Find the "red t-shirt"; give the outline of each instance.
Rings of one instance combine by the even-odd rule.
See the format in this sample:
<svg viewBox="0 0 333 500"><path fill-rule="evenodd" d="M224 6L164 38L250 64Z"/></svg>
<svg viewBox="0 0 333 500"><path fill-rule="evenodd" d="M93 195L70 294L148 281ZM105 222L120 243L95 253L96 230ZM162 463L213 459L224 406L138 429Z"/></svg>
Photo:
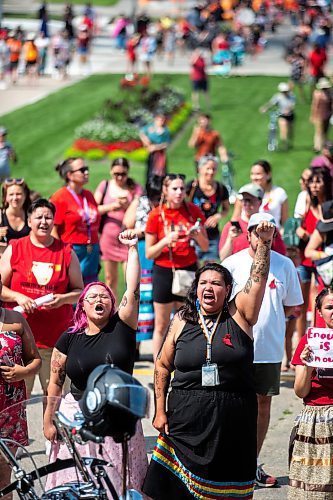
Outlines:
<svg viewBox="0 0 333 500"><path fill-rule="evenodd" d="M333 369L314 368L311 377L311 388L309 393L303 400L305 405L313 406L328 405L333 405ZM297 347L291 362L294 365L303 365L300 356L307 341L307 337L305 334L301 339Z"/></svg>
<svg viewBox="0 0 333 500"><path fill-rule="evenodd" d="M12 252L11 262L12 276L9 287L14 290L34 299L50 293L67 293L69 285L68 273L71 260L71 247L59 240L54 239L52 245L46 248L37 247L31 243L30 235L16 240L11 240ZM39 309L26 317L33 333L38 348L53 348L60 335L69 328L73 315L73 309L70 303L48 311ZM6 303L6 307L11 309L18 304Z"/></svg>
<svg viewBox="0 0 333 500"><path fill-rule="evenodd" d="M237 219L242 229L242 233L233 240L232 245L232 254L238 253L240 251L249 247L249 243L247 237L247 229L248 223L239 217ZM272 250L273 250L282 255L286 255L286 249L283 241L281 236L278 231L274 240L273 239ZM228 236L229 230L231 223L227 222L223 228L219 243L219 251L223 247L225 243Z"/></svg>
<svg viewBox="0 0 333 500"><path fill-rule="evenodd" d="M311 209L311 207L304 216L304 218L301 227L306 230L309 234L310 235L313 233L316 228L316 227L318 220ZM305 258L304 254L304 250L302 253L302 265L311 267L315 267L312 260L308 258Z"/></svg>
<svg viewBox="0 0 333 500"><path fill-rule="evenodd" d="M221 145L221 139L220 134L215 130L211 129L209 130L201 130L198 135L195 145L196 150L195 159L198 160L203 156L209 154L215 155L218 147Z"/></svg>
<svg viewBox="0 0 333 500"><path fill-rule="evenodd" d="M193 81L198 81L205 80L206 78L205 65L206 67L205 61L200 55L192 65L191 71L190 78Z"/></svg>
<svg viewBox="0 0 333 500"><path fill-rule="evenodd" d="M197 256L194 247L190 245L190 239L185 234L188 229L195 224L196 220L200 218L202 223L205 223L205 218L201 210L194 203L187 203L188 211L184 205L179 209L169 209L164 204L163 209L165 217L165 226L162 219L160 207L154 208L149 214L146 226L146 233L157 235L157 240L160 241L167 234L171 231L178 231L181 237L176 241L172 247L172 251L173 263L170 259L168 246L164 247L160 255L155 259L155 263L162 267L173 268L184 268L192 265L197 262Z"/></svg>
<svg viewBox="0 0 333 500"><path fill-rule="evenodd" d="M96 202L92 193L87 190L83 190L81 194L77 195L78 200L76 200L66 186L64 186L51 196L50 200L56 207L56 212L54 222L58 227L58 233L61 240L67 243L74 244L88 244L88 227L84 210L84 196L87 201L90 221L91 233L91 239L90 243L94 244L98 242L98 231L100 219Z"/></svg>
<svg viewBox="0 0 333 500"><path fill-rule="evenodd" d="M323 70L323 68L327 60L327 57L326 52L324 48L321 48L319 52L313 51L311 52L309 56L310 64L310 74L313 76L318 76L322 74Z"/></svg>

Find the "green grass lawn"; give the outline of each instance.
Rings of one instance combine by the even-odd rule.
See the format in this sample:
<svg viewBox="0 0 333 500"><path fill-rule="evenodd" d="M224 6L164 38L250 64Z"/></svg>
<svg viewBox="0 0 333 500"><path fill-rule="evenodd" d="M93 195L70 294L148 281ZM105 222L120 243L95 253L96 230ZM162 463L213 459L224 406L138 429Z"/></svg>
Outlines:
<svg viewBox="0 0 333 500"><path fill-rule="evenodd" d="M210 85L213 125L221 133L226 145L235 155L234 165L236 176L236 188L248 181L251 163L260 158L267 159L273 164L273 182L284 187L288 193L290 201L290 213L293 212L294 203L299 189L298 180L302 169L306 167L312 157L312 127L309 122L309 104L297 103L294 149L290 151L269 153L267 147L268 115L263 115L258 112L259 106L269 99L274 92L281 78L271 77L236 77L225 79L218 77L210 77ZM95 75L72 86L66 88L38 102L3 116L0 121L10 130L10 139L17 150L19 161L12 169L12 175L25 177L30 187L39 191L46 196L50 195L63 184L54 170L55 163L63 158L63 152L72 144L74 137L74 129L100 109L104 100L119 93L119 75ZM170 148L168 163L170 171L185 173L190 178L194 176L193 151L188 148L187 144L192 128L192 122L179 134ZM90 162L91 170L91 179L88 187L93 191L100 180L108 176L109 168L109 160L100 162ZM187 75L156 75L153 82L160 84L167 82L181 88L190 96L190 87ZM140 183L144 182L145 165L141 164L132 164L131 175Z"/></svg>
<svg viewBox="0 0 333 500"><path fill-rule="evenodd" d="M210 90L212 106L213 127L220 131L227 146L235 155L234 166L236 174L236 185L239 186L248 180L250 165L258 158L266 158L273 164L274 182L284 187L289 195L292 207L298 191L298 180L301 170L308 165L312 155L312 128L308 120L309 106L298 102L294 147L291 151L269 153L266 148L268 120L268 115L263 115L258 112L259 106L269 98L275 90L280 78L270 77L237 77L226 79L210 77ZM28 180L30 186L45 195L50 195L62 184L54 170L54 164L63 158L63 152L73 143L75 127L88 119L101 108L104 100L119 93L119 75L96 75L72 86L66 88L34 104L27 106L2 117L1 122L10 130L10 139L17 150L19 161L12 169L14 175L23 176ZM193 151L188 148L187 144L192 128L192 123L179 135L170 148L169 159L169 170L186 173L190 177L194 175L193 160ZM154 80L158 85L167 81L176 86L182 88L189 96L190 90L188 78L184 75L155 75ZM108 161L91 163L91 175L90 188L94 189L100 180L108 175ZM145 169L143 164L133 164L131 173L139 182L143 182Z"/></svg>

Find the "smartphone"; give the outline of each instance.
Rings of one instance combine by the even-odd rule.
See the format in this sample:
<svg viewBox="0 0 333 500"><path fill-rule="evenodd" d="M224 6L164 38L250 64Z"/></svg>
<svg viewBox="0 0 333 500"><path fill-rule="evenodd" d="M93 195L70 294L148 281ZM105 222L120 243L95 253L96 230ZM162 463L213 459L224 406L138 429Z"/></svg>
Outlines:
<svg viewBox="0 0 333 500"><path fill-rule="evenodd" d="M239 222L237 221L231 221L231 225L237 229L238 231L242 232L242 230Z"/></svg>

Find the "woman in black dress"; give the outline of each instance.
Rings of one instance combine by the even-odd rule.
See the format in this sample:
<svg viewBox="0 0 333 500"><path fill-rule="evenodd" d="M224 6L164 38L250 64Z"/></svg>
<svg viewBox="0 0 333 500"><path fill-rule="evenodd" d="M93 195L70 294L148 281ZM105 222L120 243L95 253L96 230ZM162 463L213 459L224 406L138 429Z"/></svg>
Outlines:
<svg viewBox="0 0 333 500"><path fill-rule="evenodd" d="M184 304L174 318L155 364L155 414L153 425L160 432L144 484L144 492L156 500L197 498L204 499L239 498L252 499L256 472L256 436L257 402L253 378L253 348L252 327L257 321L269 270L270 250L275 227L269 222L261 222L257 229L259 241L250 275L245 287L232 301L228 303L232 287L232 278L228 270L218 264L210 263L199 269ZM175 373L166 411L166 399L171 374L175 369Z"/></svg>

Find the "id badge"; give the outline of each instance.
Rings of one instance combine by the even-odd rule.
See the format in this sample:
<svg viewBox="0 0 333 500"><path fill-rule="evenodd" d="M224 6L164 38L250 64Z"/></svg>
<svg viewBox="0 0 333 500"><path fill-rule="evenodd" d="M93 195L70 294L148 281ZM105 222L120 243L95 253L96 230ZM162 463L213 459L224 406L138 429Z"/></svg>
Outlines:
<svg viewBox="0 0 333 500"><path fill-rule="evenodd" d="M219 385L219 376L217 364L213 363L211 364L206 364L202 366L202 386L214 386Z"/></svg>

